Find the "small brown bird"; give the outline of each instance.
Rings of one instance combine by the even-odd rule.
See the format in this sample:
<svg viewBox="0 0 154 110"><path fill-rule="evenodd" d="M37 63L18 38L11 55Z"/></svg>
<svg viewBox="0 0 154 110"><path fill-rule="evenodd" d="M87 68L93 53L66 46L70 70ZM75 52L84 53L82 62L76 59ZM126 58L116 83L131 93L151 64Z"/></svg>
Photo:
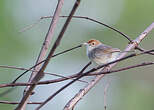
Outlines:
<svg viewBox="0 0 154 110"><path fill-rule="evenodd" d="M113 47L104 44L97 40L93 39L85 43L82 44L85 45L87 49L87 55L91 61L92 61L98 64L99 65L100 65L114 61L117 59L121 52L120 49L116 48L111 48Z"/></svg>

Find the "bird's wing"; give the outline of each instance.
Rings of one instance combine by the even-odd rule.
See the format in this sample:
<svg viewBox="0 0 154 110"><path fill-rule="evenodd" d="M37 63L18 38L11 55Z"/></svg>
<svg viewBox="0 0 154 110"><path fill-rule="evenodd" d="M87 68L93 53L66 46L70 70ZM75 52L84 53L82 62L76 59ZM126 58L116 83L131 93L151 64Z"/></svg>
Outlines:
<svg viewBox="0 0 154 110"><path fill-rule="evenodd" d="M120 49L116 48L112 48L111 46L104 45L100 45L96 48L94 48L94 52L96 53L94 53L96 57L102 57L104 55L114 53L116 52L120 52Z"/></svg>

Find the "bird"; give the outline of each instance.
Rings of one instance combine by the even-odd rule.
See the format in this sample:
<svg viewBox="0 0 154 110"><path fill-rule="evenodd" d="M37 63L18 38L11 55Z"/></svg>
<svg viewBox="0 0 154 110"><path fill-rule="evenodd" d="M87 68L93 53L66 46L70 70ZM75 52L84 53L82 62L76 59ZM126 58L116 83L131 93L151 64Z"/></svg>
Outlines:
<svg viewBox="0 0 154 110"><path fill-rule="evenodd" d="M104 44L98 40L94 39L93 39L89 40L89 41L82 44L84 46L86 46L87 55L92 62L94 62L99 65L105 64L113 61L117 60L117 59L119 56L121 52L120 49L116 48L111 48L113 47Z"/></svg>

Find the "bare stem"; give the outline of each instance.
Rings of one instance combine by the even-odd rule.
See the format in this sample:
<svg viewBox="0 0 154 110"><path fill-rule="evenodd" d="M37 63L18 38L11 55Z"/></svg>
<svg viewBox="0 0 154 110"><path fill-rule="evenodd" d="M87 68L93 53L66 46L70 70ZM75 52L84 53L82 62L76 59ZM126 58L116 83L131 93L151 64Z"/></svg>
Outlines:
<svg viewBox="0 0 154 110"><path fill-rule="evenodd" d="M0 101L1 104L14 104L12 105L17 104L21 103L19 102L18 102L12 101L14 102L8 101ZM41 104L43 102L29 102L26 104Z"/></svg>

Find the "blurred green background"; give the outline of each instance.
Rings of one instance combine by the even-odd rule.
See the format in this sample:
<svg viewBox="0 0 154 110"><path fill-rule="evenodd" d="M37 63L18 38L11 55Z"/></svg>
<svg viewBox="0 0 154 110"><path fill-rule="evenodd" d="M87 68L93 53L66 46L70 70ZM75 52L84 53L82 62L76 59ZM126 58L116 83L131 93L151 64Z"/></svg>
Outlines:
<svg viewBox="0 0 154 110"><path fill-rule="evenodd" d="M27 30L24 32L18 32L25 27L36 22L40 17L45 16L53 15L57 2L57 0L1 0L0 3L0 65L7 65L27 68L33 65L36 61L51 20L47 19L43 20L32 28ZM110 110L153 110L154 108L154 72L153 66L148 66L108 75L99 82L76 106L74 110L104 110L104 87L109 81L110 83L107 94L107 109ZM75 15L87 16L98 20L116 28L130 36L133 40L146 28L154 21L154 17L153 13L154 9L154 0L86 0L82 0L78 10ZM87 20L79 19L73 19L66 32L62 40L61 44L56 51L57 52L70 48L86 41L92 38L100 40L104 43L121 49L124 49L127 45L129 41L117 33L103 26ZM89 61L86 55L85 48L80 48L68 53L53 59L46 70L47 72L58 73L66 76L78 72ZM79 90L83 88L86 84L79 82L77 82L62 92L46 105L41 110L47 110L51 108L55 110L61 110L64 106ZM39 86L35 89L36 93L31 97L30 101L44 101L49 96L69 81L66 81L61 83ZM0 83L9 83L18 75L23 71L0 68ZM137 57L119 63L115 68L136 64L147 61L153 61L153 56L145 55ZM24 87L18 87L8 94L1 96L0 100L13 101L20 101ZM140 46L146 49L152 49L154 46L154 30L142 42ZM74 0L65 0L61 15L68 15L73 5ZM57 26L51 46L55 40L65 20L64 18L61 18ZM0 110L10 110L14 109L16 105L0 104ZM28 73L18 81L22 82L27 81L30 73ZM47 80L57 78L52 76L47 75L41 80ZM37 106L35 105L28 105L27 110L32 110ZM1 88L0 93L1 93L9 88ZM93 77L88 78L83 79L89 81L94 78ZM97 65L92 65L91 68Z"/></svg>

